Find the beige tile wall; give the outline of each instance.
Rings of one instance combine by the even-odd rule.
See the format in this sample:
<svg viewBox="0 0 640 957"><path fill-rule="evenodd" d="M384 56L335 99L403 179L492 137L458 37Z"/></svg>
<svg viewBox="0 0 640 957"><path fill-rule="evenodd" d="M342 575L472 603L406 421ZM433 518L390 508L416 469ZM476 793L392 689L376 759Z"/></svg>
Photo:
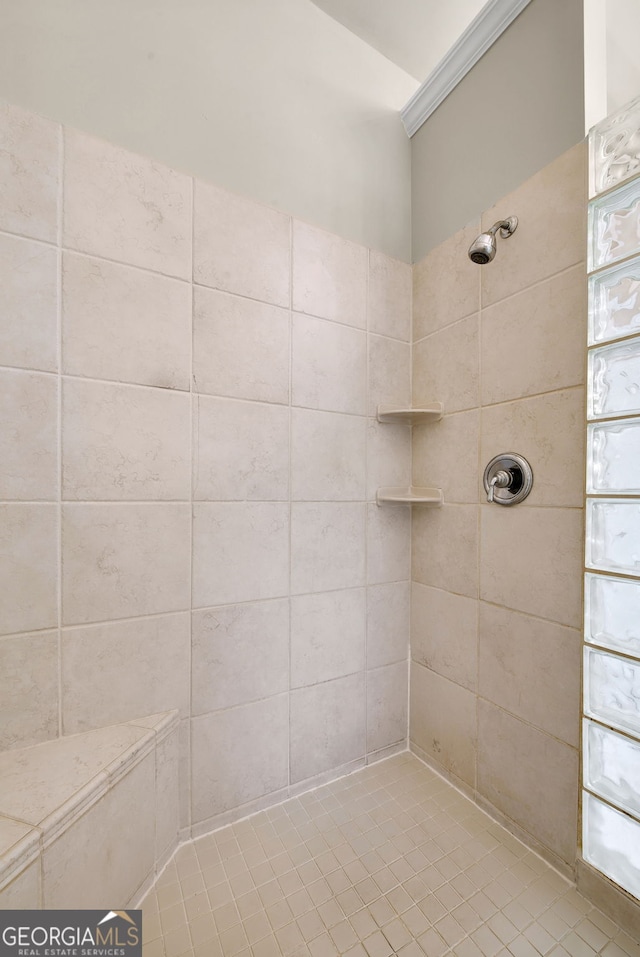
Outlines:
<svg viewBox="0 0 640 957"><path fill-rule="evenodd" d="M577 831L581 601L585 335L585 149L582 144L568 151L414 266L414 327L413 396L416 404L435 399L445 402L445 415L441 423L414 427L413 483L443 487L446 505L440 510L416 509L413 517L411 742L416 751L441 767L545 849L557 862L575 863ZM486 503L482 481L483 468L494 455L508 450L526 455L534 471L534 488L525 503L509 509ZM495 261L480 268L468 260L467 247L478 233L509 214L519 216L518 232L508 241L499 241Z"/></svg>
<svg viewBox="0 0 640 957"><path fill-rule="evenodd" d="M376 423L376 403L410 400L411 267L258 204L12 106L0 108L0 617L0 661L9 680L0 683L0 746L10 749L176 707L181 713L182 823L204 830L215 821L275 800L305 784L406 742L410 524L406 509L379 510L374 503L377 486L408 483L411 451L408 427Z"/></svg>

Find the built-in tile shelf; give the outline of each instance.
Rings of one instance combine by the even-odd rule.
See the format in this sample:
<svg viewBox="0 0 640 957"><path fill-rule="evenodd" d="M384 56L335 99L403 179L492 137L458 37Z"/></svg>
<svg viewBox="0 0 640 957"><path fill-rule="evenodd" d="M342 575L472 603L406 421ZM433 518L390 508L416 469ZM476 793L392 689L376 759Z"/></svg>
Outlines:
<svg viewBox="0 0 640 957"><path fill-rule="evenodd" d="M420 408L404 408L393 406L383 405L379 405L377 411L377 417L379 422L384 423L394 423L404 422L412 425L423 422L434 422L440 420L443 414L443 404L439 402L433 402L427 406Z"/></svg>
<svg viewBox="0 0 640 957"><path fill-rule="evenodd" d="M419 505L437 507L443 505L443 494L440 488L409 486L407 487L383 487L378 489L376 499L378 505L386 504L397 505Z"/></svg>

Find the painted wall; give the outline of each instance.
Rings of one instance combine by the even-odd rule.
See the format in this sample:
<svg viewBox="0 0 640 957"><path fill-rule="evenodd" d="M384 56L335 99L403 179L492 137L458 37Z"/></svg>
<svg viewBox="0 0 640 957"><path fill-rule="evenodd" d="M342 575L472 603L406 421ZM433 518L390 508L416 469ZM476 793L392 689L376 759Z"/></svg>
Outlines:
<svg viewBox="0 0 640 957"><path fill-rule="evenodd" d="M607 109L609 113L619 110L628 102L640 95L640 59L638 55L638 38L640 34L640 4L635 0L606 0L606 53L607 75Z"/></svg>
<svg viewBox="0 0 640 957"><path fill-rule="evenodd" d="M410 146L397 113L418 86L415 80L307 0L183 0L55 0L0 0L0 97L263 202L405 261L410 260Z"/></svg>
<svg viewBox="0 0 640 957"><path fill-rule="evenodd" d="M533 0L412 138L412 196L413 262L420 261L427 252L481 213L499 198L584 137L582 0Z"/></svg>
<svg viewBox="0 0 640 957"><path fill-rule="evenodd" d="M0 673L0 747L14 748L175 708L181 713L183 825L206 829L223 819L276 801L322 776L333 777L406 742L410 555L410 518L405 510L375 506L376 487L407 483L410 470L409 427L377 424L376 403L410 400L411 267L121 148L15 108L0 108L0 440Z"/></svg>
<svg viewBox="0 0 640 957"><path fill-rule="evenodd" d="M414 484L443 488L444 508L413 510L413 557L411 711L410 741L419 754L444 769L558 864L575 865L577 836L583 540L584 384L586 342L585 221L585 144L577 144L430 252L414 269L413 405L436 399L445 403L442 422L414 427ZM527 457L535 474L532 492L523 503L509 508L488 504L481 481L485 466L496 455L511 450ZM467 249L477 232L512 213L521 217L516 234L500 243L495 261L480 268L468 260Z"/></svg>

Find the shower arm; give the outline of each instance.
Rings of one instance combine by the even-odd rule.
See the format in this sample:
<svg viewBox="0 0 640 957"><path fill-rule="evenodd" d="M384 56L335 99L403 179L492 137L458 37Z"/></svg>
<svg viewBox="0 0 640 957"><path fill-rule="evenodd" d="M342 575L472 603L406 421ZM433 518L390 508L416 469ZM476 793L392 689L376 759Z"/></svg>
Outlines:
<svg viewBox="0 0 640 957"><path fill-rule="evenodd" d="M490 236L494 236L499 229L500 231L501 238L507 238L512 235L516 228L517 224L517 217L509 217L508 219L497 221L487 232Z"/></svg>

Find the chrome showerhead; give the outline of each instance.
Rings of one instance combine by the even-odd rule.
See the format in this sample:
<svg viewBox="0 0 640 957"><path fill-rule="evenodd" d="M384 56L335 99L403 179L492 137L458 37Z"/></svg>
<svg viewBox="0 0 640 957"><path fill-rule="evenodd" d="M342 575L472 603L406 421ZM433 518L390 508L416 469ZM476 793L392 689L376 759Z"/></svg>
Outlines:
<svg viewBox="0 0 640 957"><path fill-rule="evenodd" d="M514 233L519 223L516 216L507 219L499 221L492 226L491 229L477 237L471 245L468 252L469 258L474 262L481 265L491 262L495 256L497 247L496 238L496 234L499 229L502 238L508 238Z"/></svg>

